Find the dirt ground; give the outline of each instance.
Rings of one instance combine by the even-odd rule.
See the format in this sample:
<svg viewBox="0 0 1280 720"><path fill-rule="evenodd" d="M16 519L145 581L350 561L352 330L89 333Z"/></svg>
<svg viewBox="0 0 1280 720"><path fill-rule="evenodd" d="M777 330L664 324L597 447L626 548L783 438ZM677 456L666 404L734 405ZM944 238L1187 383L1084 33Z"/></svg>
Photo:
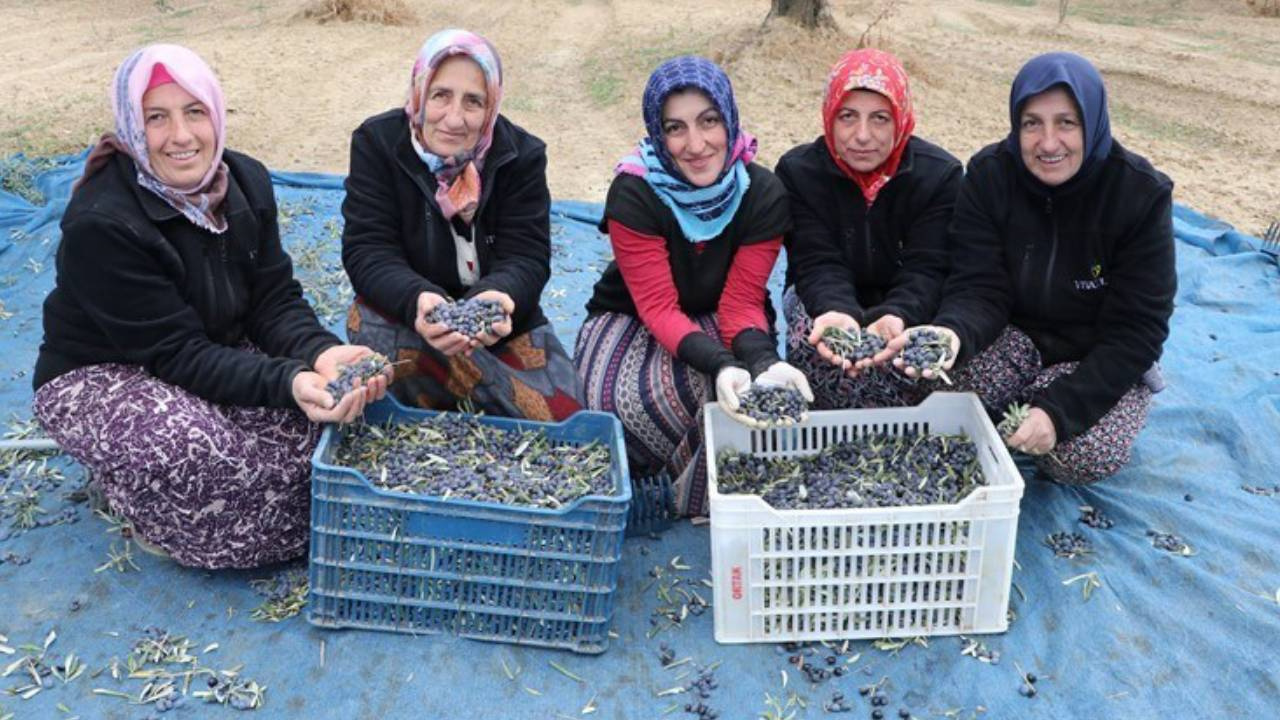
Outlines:
<svg viewBox="0 0 1280 720"><path fill-rule="evenodd" d="M1280 213L1280 19L1257 17L1242 0L1070 0L1067 20L1059 25L1057 0L832 0L838 30L810 33L778 19L762 26L769 0L509 0L453 2L407 0L417 20L405 26L294 20L305 0L0 0L0 156L81 150L111 124L105 93L115 67L135 46L156 41L182 42L203 55L219 73L228 98L230 144L279 169L345 172L349 134L363 118L401 103L414 54L425 37L446 26L466 27L488 36L500 50L508 74L504 113L548 142L551 193L559 199L602 200L615 162L642 133L638 100L647 75L660 60L679 53L700 53L722 62L735 84L746 127L761 139L761 162L771 165L785 150L820 133L818 110L825 73L836 57L863 37L904 58L917 100L917 132L964 158L1006 133L1008 85L1021 63L1038 52L1069 48L1094 60L1107 80L1115 135L1176 180L1176 199L1256 234ZM894 11L868 31L868 24L889 4Z"/></svg>

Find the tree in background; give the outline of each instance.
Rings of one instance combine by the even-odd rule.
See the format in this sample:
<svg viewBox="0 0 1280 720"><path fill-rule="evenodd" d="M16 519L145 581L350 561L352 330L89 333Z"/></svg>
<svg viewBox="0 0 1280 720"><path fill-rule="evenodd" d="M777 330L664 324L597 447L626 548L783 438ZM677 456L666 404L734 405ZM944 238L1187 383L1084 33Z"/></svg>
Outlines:
<svg viewBox="0 0 1280 720"><path fill-rule="evenodd" d="M834 27L834 21L831 15L828 0L771 0L771 7L766 20L776 16L789 18L806 28Z"/></svg>

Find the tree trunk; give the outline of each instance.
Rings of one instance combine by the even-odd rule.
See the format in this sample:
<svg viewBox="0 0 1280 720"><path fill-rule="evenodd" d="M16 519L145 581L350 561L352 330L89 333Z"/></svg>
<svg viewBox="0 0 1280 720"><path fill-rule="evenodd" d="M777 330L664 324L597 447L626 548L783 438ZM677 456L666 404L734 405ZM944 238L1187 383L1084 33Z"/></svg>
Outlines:
<svg viewBox="0 0 1280 720"><path fill-rule="evenodd" d="M830 27L834 25L829 8L828 0L771 0L771 8L768 17L779 16L789 18L806 28Z"/></svg>

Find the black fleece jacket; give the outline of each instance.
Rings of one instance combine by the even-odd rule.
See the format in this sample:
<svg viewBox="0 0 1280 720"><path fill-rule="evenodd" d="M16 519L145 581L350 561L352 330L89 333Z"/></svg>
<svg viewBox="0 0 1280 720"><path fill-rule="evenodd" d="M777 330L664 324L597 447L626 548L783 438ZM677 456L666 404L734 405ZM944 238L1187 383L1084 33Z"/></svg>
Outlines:
<svg viewBox="0 0 1280 720"><path fill-rule="evenodd" d="M1172 227L1172 180L1115 141L1109 154L1082 175L1055 189L1040 185L1017 161L1005 142L988 146L972 158L957 201L951 232L952 269L935 323L955 330L961 339L961 362L986 348L1008 323L1020 328L1032 338L1045 365L1079 360L1079 368L1040 391L1031 401L1052 418L1060 443L1094 426L1158 359L1168 333L1176 285L1175 253Z"/></svg>
<svg viewBox="0 0 1280 720"><path fill-rule="evenodd" d="M44 302L44 335L34 375L35 388L75 368L102 363L138 364L159 379L223 405L294 407L292 380L299 371L313 365L318 354L342 341L322 328L293 276L291 260L281 246L277 223L277 209L268 170L253 158L228 150L223 155L231 173L224 205L229 229L218 235L201 229L136 181L136 165L120 153L76 190L62 220L62 237L56 260L56 285ZM236 347L247 341L253 343L264 355Z"/></svg>
<svg viewBox="0 0 1280 720"><path fill-rule="evenodd" d="M550 196L546 180L545 143L499 115L481 174L481 199L471 227L457 226L465 238L474 230L481 277L472 287L464 286L458 277L455 244L450 228L434 198L438 181L414 151L404 110L397 108L367 119L352 135L350 169L345 185L342 259L355 292L376 309L412 327L416 317L418 295L429 291L449 298L466 298L487 290L505 291L515 303L512 338L547 322L539 306L541 293L550 275Z"/></svg>
<svg viewBox="0 0 1280 720"><path fill-rule="evenodd" d="M781 158L775 172L788 190L794 226L787 236L787 286L794 286L811 318L833 310L848 314L860 323L870 323L887 314L900 316L908 326L927 322L936 311L948 269L947 232L962 175L962 166L956 158L939 147L914 136L909 139L895 176L881 189L870 209L859 187L835 165L822 137L792 149Z"/></svg>

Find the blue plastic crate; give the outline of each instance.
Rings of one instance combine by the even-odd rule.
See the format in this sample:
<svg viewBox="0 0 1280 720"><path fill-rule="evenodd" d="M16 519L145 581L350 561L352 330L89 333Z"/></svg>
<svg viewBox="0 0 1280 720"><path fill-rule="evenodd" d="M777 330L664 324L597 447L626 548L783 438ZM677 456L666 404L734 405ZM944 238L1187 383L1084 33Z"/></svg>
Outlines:
<svg viewBox="0 0 1280 720"><path fill-rule="evenodd" d="M480 423L506 429L539 431L554 444L582 445L599 441L610 449L614 495L586 495L559 510L434 497L374 487L360 471L331 464L343 429L328 426L312 458L312 478L309 622L322 627L348 627L412 633L449 633L484 640L569 649L581 653L599 653L607 649L624 536L632 494L620 422L610 414L583 411L558 424L481 416ZM388 398L365 410L367 422L421 422L439 413L407 408Z"/></svg>
<svg viewBox="0 0 1280 720"><path fill-rule="evenodd" d="M669 473L664 468L655 473L645 475L631 474L632 498L626 532L628 537L649 536L668 529L674 522L674 493Z"/></svg>

